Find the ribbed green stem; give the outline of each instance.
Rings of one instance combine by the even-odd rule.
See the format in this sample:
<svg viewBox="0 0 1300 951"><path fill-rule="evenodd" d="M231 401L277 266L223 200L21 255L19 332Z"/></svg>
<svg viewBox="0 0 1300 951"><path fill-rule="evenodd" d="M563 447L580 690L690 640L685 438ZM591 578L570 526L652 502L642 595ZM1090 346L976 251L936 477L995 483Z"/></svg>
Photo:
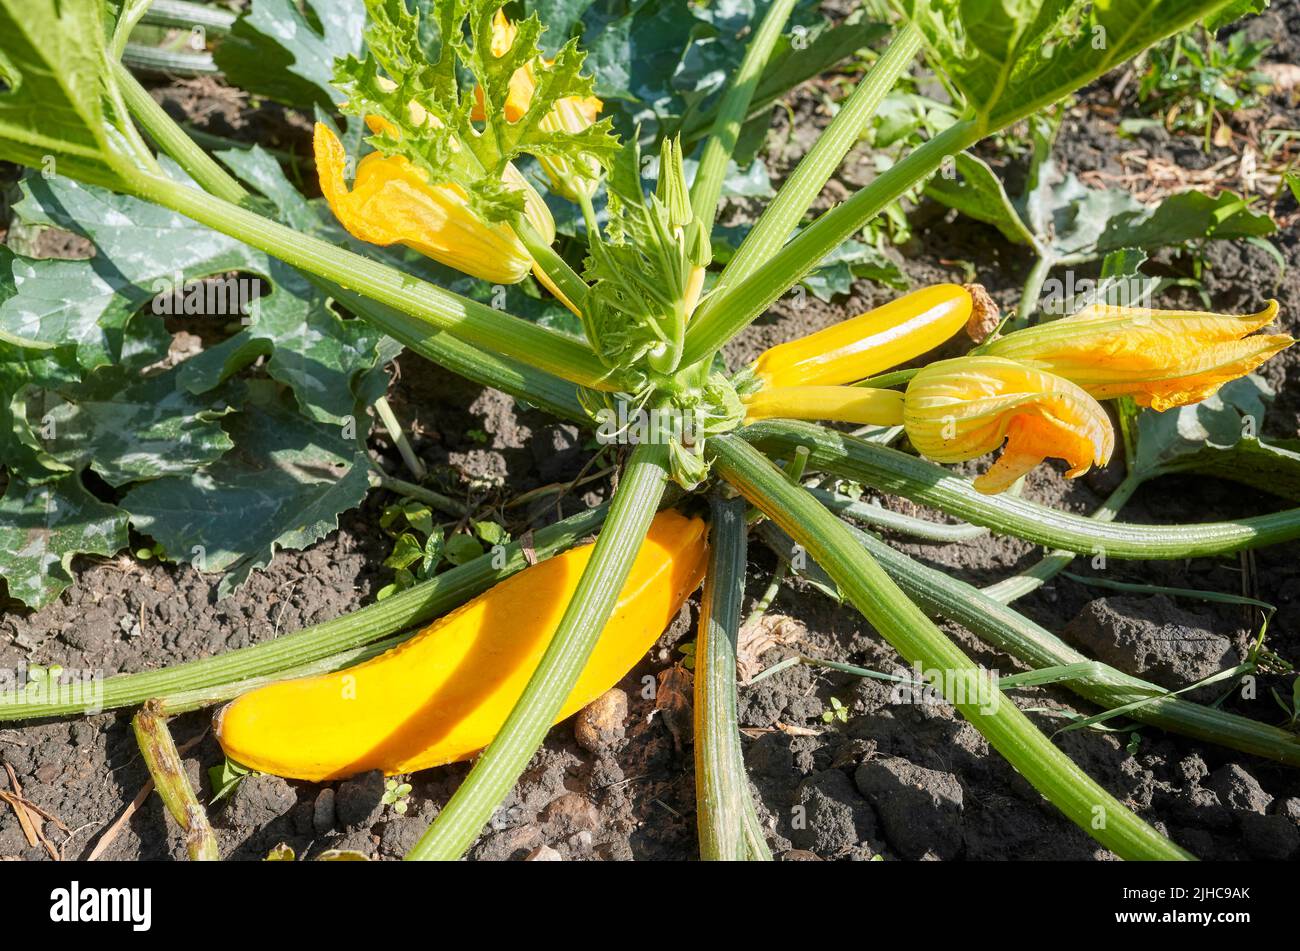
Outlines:
<svg viewBox="0 0 1300 951"><path fill-rule="evenodd" d="M739 740L736 700L736 654L746 566L746 541L745 504L740 500L714 500L711 505L710 548L695 655L694 702L694 749L698 836L702 860L738 861L750 858L750 843L746 834L746 812L751 796ZM770 858L770 853L753 858Z"/></svg>
<svg viewBox="0 0 1300 951"><path fill-rule="evenodd" d="M332 296L359 317L374 325L422 357L478 384L496 389L554 415L582 424L590 424L590 418L577 398L578 389L573 383L521 361L497 355L431 326L426 322L359 295L322 282L328 287Z"/></svg>
<svg viewBox="0 0 1300 951"><path fill-rule="evenodd" d="M187 135L162 107L121 63L114 63L114 77L131 114L162 151L174 159L205 190L226 201L239 203L249 196L247 190Z"/></svg>
<svg viewBox="0 0 1300 951"><path fill-rule="evenodd" d="M891 511L880 506L859 502L837 494L816 488L809 488L808 492L835 514L881 528L936 542L962 542L985 536L990 533L986 527L966 524L949 524L930 521Z"/></svg>
<svg viewBox="0 0 1300 951"><path fill-rule="evenodd" d="M381 396L374 401L373 407L375 411L407 468L418 481L423 480L427 474L425 467L414 451L400 422L393 411L385 396Z"/></svg>
<svg viewBox="0 0 1300 951"><path fill-rule="evenodd" d="M186 77L217 74L219 70L210 54L206 52L175 51L134 43L127 43L122 50L122 62L133 68L153 73L164 74Z"/></svg>
<svg viewBox="0 0 1300 951"><path fill-rule="evenodd" d="M397 494L423 502L434 509L459 518L470 514L470 508L464 503L428 488L389 475L383 472L371 470L369 482L372 486L381 487Z"/></svg>
<svg viewBox="0 0 1300 951"><path fill-rule="evenodd" d="M525 221L516 226L516 232L536 263L569 302L581 312L585 310L590 289L581 277L530 224Z"/></svg>
<svg viewBox="0 0 1300 951"><path fill-rule="evenodd" d="M893 41L864 77L780 188L724 269L712 293L717 294L745 280L764 267L786 242L850 150L860 141L863 131L885 97L912 62L921 44L920 32L909 24L903 24Z"/></svg>
<svg viewBox="0 0 1300 951"><path fill-rule="evenodd" d="M880 211L940 165L944 159L970 146L978 137L974 124L965 121L956 123L921 146L834 209L823 214L773 256L747 281L737 283L722 294L712 294L702 302L691 322L682 359L683 367L707 359L824 259L833 250L857 232Z"/></svg>
<svg viewBox="0 0 1300 951"><path fill-rule="evenodd" d="M804 82L821 75L874 40L878 35L890 32L886 23L864 23L851 26L846 24L834 29L836 43L816 41L813 46L778 60L769 59L767 68L752 97L746 121L753 119L771 107ZM693 144L705 137L711 130L720 106L720 98L716 98L699 109L688 110L680 129L680 135L687 152ZM798 69L791 69L797 55Z"/></svg>
<svg viewBox="0 0 1300 951"><path fill-rule="evenodd" d="M695 217L702 225L706 236L711 234L726 172L753 96L773 48L795 5L796 0L771 0L771 4L759 27L750 40L743 59L722 99L710 136L704 146L691 190L691 201Z"/></svg>
<svg viewBox="0 0 1300 951"><path fill-rule="evenodd" d="M612 613L642 545L665 488L667 451L662 445L642 444L632 452L612 500L608 516L558 627L533 674L497 736L478 759L473 769L407 857L413 860L457 860L468 849L535 754L577 680Z"/></svg>
<svg viewBox="0 0 1300 951"><path fill-rule="evenodd" d="M916 457L806 422L766 419L737 432L743 439L774 454L787 454L800 444L810 448L812 467L869 485L885 493L900 495L1001 534L1012 535L1050 547L1123 559L1166 559L1218 555L1300 538L1300 508L1234 521L1168 526L1099 522L1007 495L989 496L977 492L969 481Z"/></svg>
<svg viewBox="0 0 1300 951"><path fill-rule="evenodd" d="M912 559L868 533L853 528L854 536L904 591L928 613L953 621L1034 669L1084 664L1089 674L1063 682L1073 692L1109 710L1139 701L1145 702L1126 711L1132 719L1195 738L1300 767L1300 737L1291 732L1217 709L1167 695L1167 690L1090 659L1035 622L970 585ZM790 551L790 537L768 523L758 529L767 543L788 559Z"/></svg>
<svg viewBox="0 0 1300 951"><path fill-rule="evenodd" d="M302 234L249 210L187 186L156 177L137 175L131 184L135 195L180 213L223 234L229 235L303 270L424 321L490 351L512 357L576 383L602 390L618 389L597 357L583 342L468 299L313 236Z"/></svg>
<svg viewBox="0 0 1300 951"><path fill-rule="evenodd" d="M53 702L23 690L0 693L0 722L81 713L89 708L110 709L137 704L149 699L226 684L282 672L379 639L421 623L458 606L529 564L519 543L507 545L500 555L489 553L347 615L266 642L160 670L113 676L101 682L95 695ZM598 528L605 517L605 505L581 513L536 532L531 547L538 559L545 559L572 546Z"/></svg>
<svg viewBox="0 0 1300 951"><path fill-rule="evenodd" d="M228 33L236 20L236 15L227 10L211 5L188 2L184 0L155 0L143 15L140 22L180 29L188 30L201 25L207 33Z"/></svg>
<svg viewBox="0 0 1300 951"><path fill-rule="evenodd" d="M1192 857L1123 806L1054 746L1000 690L990 675L964 655L898 587L856 539L850 529L799 487L791 484L759 451L733 435L709 440L717 471L795 540L824 568L850 601L908 663L918 664L943 694L1033 786L1079 826L1120 857L1140 859L1186 859Z"/></svg>
<svg viewBox="0 0 1300 951"><path fill-rule="evenodd" d="M270 683L334 672L356 665L385 653L414 636L418 628L399 635L332 654L324 658L264 676L238 680L202 688L167 694L149 702L159 714L168 717L222 703Z"/></svg>
<svg viewBox="0 0 1300 951"><path fill-rule="evenodd" d="M1032 592L1057 575L1075 559L1075 553L1058 549L1050 552L1028 569L983 588L982 593L996 601L1007 604ZM1089 518L1099 522L1112 522L1143 481L1143 478L1130 473Z"/></svg>
<svg viewBox="0 0 1300 951"><path fill-rule="evenodd" d="M187 852L192 861L218 861L220 857L216 839L205 812L190 783L165 719L147 706L135 715L132 722L134 734L157 791L167 810L184 832Z"/></svg>

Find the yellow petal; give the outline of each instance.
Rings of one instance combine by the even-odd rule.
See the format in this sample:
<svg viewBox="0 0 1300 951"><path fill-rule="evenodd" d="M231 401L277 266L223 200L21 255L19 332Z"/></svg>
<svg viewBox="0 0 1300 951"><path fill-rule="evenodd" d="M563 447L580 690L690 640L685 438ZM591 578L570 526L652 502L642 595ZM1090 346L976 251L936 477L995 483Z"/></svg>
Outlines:
<svg viewBox="0 0 1300 951"><path fill-rule="evenodd" d="M314 136L314 148L322 192L339 222L358 239L381 246L399 243L462 272L495 283L515 283L525 278L534 262L508 225L486 223L472 212L463 191L453 184L430 185L423 173L403 157L370 153L359 162L351 191L345 181L346 154L341 142L327 126L317 123Z"/></svg>
<svg viewBox="0 0 1300 951"><path fill-rule="evenodd" d="M491 52L494 57L499 58L505 55L513 45L517 34L517 28L514 24L506 15L503 7L497 10L493 18L492 27Z"/></svg>
<svg viewBox="0 0 1300 951"><path fill-rule="evenodd" d="M765 387L746 399L747 420L774 418L839 421L867 425L897 425L903 422L903 393L893 390L848 386L799 386L795 387Z"/></svg>
<svg viewBox="0 0 1300 951"><path fill-rule="evenodd" d="M910 440L921 454L938 462L961 462L993 451L1007 442L1003 455L988 472L974 481L981 492L998 493L1046 458L1062 458L1071 466L1067 475L1072 478L1108 461L1114 448L1114 434L1104 410L1088 393L1063 378L1000 357L974 356L936 362L921 370L909 383L904 402L904 424Z"/></svg>
<svg viewBox="0 0 1300 951"><path fill-rule="evenodd" d="M1203 400L1225 383L1249 373L1293 342L1287 334L1247 336L1271 322L1277 314L1278 304L1271 300L1263 311L1248 316L1101 305L1092 305L1073 316L1010 334L985 347L981 352L1017 360L1049 371L1075 382L1098 399L1132 395L1139 404L1161 410Z"/></svg>
<svg viewBox="0 0 1300 951"><path fill-rule="evenodd" d="M859 381L933 349L963 327L972 311L971 293L954 284L939 284L909 293L875 309L799 339L770 348L755 363L753 371L770 385L841 384Z"/></svg>

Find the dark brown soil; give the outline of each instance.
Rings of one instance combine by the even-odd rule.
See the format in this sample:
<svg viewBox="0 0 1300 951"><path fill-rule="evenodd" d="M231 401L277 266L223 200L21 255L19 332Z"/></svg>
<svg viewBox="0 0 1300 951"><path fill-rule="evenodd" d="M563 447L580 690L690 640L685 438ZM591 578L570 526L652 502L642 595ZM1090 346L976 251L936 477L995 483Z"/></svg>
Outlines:
<svg viewBox="0 0 1300 951"><path fill-rule="evenodd" d="M889 684L795 666L740 693L746 757L758 809L775 853L793 859L1103 859L1110 856L1044 802L950 707L892 702ZM133 559L77 560L75 586L42 612L11 612L0 621L0 664L53 663L115 672L149 669L261 641L368 603L387 578L384 540L375 527L383 493L374 494L327 539L305 552L283 552L234 597L216 601L216 579L183 567ZM693 765L644 686L681 656L676 646L692 639L698 611L692 604L620 686L628 698L624 735L578 745L572 722L557 726L470 855L480 859L520 858L546 845L566 859L687 859L696 857ZM1294 770L1146 727L1133 745L1127 732L1074 731L1056 736L1061 747L1117 796L1203 859L1300 859L1300 780ZM489 508L531 488L576 477L590 457L577 432L406 356L391 399L400 417L415 428L417 451L452 490ZM406 816L380 803L384 783L373 775L325 786L254 775L211 810L224 857L255 859L285 841L302 856L342 847L391 860L409 849L467 772L463 764L416 774ZM1060 577L1017 604L1029 616L1121 668L1175 687L1238 660L1256 628L1241 607L1139 595L1116 595ZM13 768L26 797L63 821L72 833L50 832L68 858L84 857L148 779L124 712L91 717L0 730L0 760ZM1276 605L1268 645L1283 658L1300 659L1300 545L1288 544L1239 558L1108 564L1107 579L1252 594ZM913 283L964 279L960 261L976 261L980 278L1004 307L1013 305L1031 260L993 230L925 204L915 215L916 237L899 258ZM1300 244L1290 228L1274 238L1289 263L1278 287L1274 262L1257 248L1219 243L1208 251L1205 289L1220 311L1256 309L1271 295L1283 302L1283 327L1300 334ZM765 666L795 652L890 671L899 658L858 615L797 584L783 589L774 609L807 627L802 640L764 655ZM1265 513L1287 505L1266 494L1207 478L1164 478L1142 488L1121 517L1137 522L1191 522ZM1075 171L1124 172L1119 156L1134 145L1114 135L1119 114L1133 114L1132 92L1112 103L1112 80L1083 96L1062 129L1060 154ZM847 300L776 306L727 349L734 366L774 343L865 309L894 293L861 281ZM903 550L974 583L987 584L1034 563L1042 550L1012 538L943 546L895 539ZM182 842L156 796L149 798L115 838L104 857L120 859L183 858ZM1119 464L1071 484L1046 467L1028 479L1027 496L1077 512L1091 512L1117 480ZM1265 435L1294 438L1300 428L1300 351L1274 359L1264 373L1279 394L1266 419ZM222 761L203 712L172 721L178 744L204 736L184 757L203 799L213 795L206 770ZM1268 60L1294 64L1300 52L1300 4L1287 0L1247 28L1275 41ZM608 486L596 481L582 492L496 513L515 533L600 499ZM1016 698L1049 733L1065 724L1065 714L1097 712L1061 689L1018 691ZM1151 154L1195 169L1232 153L1229 148L1201 155L1198 142L1156 133L1140 143ZM1229 697L1224 707L1273 724L1285 719L1267 689L1290 683L1261 677L1257 700ZM28 845L12 811L0 808L0 858L44 859L45 850ZM795 99L797 154L826 120L815 97ZM1006 674L1022 667L949 624L945 628L975 659ZM762 594L776 563L756 541L751 546L749 598ZM175 100L206 102L239 135L232 112L209 90L172 90ZM1287 128L1300 127L1300 112L1280 95L1267 105ZM846 722L822 722L833 697L849 708ZM853 158L843 177L858 180L867 158ZM397 458L378 435L373 442L397 472Z"/></svg>

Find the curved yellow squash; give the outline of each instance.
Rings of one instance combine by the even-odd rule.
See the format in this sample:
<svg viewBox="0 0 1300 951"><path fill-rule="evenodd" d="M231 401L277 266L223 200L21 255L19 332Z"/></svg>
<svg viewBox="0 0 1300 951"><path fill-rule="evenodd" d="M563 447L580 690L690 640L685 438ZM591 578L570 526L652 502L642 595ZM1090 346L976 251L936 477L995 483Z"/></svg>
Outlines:
<svg viewBox="0 0 1300 951"><path fill-rule="evenodd" d="M376 768L391 776L467 759L490 744L519 697L556 630L594 546L585 545L525 569L442 618L396 648L365 663L335 673L275 683L240 696L217 715L215 730L228 757L250 768L283 777L317 781L339 779ZM655 517L613 613L589 661L559 713L556 723L576 712L619 681L649 649L703 578L707 550L705 522L668 510Z"/></svg>
<svg viewBox="0 0 1300 951"><path fill-rule="evenodd" d="M970 292L956 284L938 284L911 292L874 309L800 338L780 344L765 351L754 364L754 372L769 386L841 385L863 380L929 351L955 334L969 319L973 305Z"/></svg>

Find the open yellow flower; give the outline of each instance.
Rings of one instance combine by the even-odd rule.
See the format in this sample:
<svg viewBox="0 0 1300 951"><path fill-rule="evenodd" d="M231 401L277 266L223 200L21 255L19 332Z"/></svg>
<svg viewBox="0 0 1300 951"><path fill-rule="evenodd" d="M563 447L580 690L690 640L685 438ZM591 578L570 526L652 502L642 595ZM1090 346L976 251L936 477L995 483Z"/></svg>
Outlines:
<svg viewBox="0 0 1300 951"><path fill-rule="evenodd" d="M1138 404L1161 410L1203 400L1225 383L1245 375L1295 341L1286 334L1251 334L1273 321L1278 309L1276 301L1270 301L1263 311L1252 315L1231 315L1092 304L1074 316L1009 334L983 347L981 353L1013 359L1054 373L1083 387L1097 399L1132 396Z"/></svg>
<svg viewBox="0 0 1300 951"><path fill-rule="evenodd" d="M921 370L910 382L904 400L904 424L910 441L922 455L939 462L959 462L989 453L1006 443L1002 454L989 470L975 480L975 489L990 495L1001 492L1046 458L1063 458L1071 467L1066 476L1073 478L1109 460L1114 446L1114 433L1105 411L1087 392L1064 378L1000 357L972 356L936 362Z"/></svg>
<svg viewBox="0 0 1300 951"><path fill-rule="evenodd" d="M472 211L463 188L453 183L430 184L424 172L402 156L372 152L359 161L351 190L345 180L347 157L342 143L329 127L318 123L315 128L314 150L322 192L336 217L351 234L363 241L383 246L399 243L457 270L493 283L516 284L533 269L533 259L508 224L485 222ZM554 222L543 200L512 165L505 172L506 181L525 191L525 216L546 241L554 240ZM374 132L387 127L381 118L367 117Z"/></svg>
<svg viewBox="0 0 1300 951"><path fill-rule="evenodd" d="M938 284L909 293L874 309L807 336L772 347L763 353L752 367L755 374L768 386L791 386L852 383L870 377L933 349L964 327L972 311L972 296L965 288L952 284Z"/></svg>
<svg viewBox="0 0 1300 951"><path fill-rule="evenodd" d="M894 390L849 386L796 386L792 387L765 387L746 398L747 421L769 418L824 420L883 426L897 425L903 422L904 393Z"/></svg>

